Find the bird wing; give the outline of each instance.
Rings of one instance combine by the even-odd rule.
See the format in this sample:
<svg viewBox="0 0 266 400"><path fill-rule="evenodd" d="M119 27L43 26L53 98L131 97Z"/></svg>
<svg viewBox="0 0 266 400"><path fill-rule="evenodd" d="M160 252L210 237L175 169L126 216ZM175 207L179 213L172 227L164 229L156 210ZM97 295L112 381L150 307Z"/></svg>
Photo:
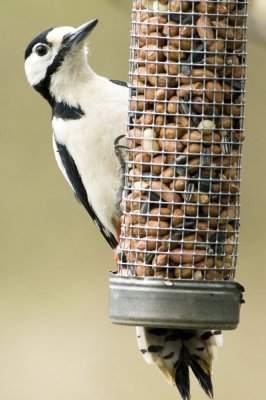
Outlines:
<svg viewBox="0 0 266 400"><path fill-rule="evenodd" d="M59 167L65 178L68 182L72 188L77 198L83 205L106 240L111 247L115 249L118 243L116 239L112 233L108 230L105 227L98 218L91 205L88 200L86 191L82 181L75 163L73 159L65 146L57 142L53 134L53 146L55 157Z"/></svg>

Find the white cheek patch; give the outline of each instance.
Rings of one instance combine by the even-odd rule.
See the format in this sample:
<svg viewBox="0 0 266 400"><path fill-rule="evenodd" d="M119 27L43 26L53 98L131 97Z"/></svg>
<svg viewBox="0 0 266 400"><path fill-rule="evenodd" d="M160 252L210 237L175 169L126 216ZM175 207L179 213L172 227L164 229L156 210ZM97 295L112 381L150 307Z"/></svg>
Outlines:
<svg viewBox="0 0 266 400"><path fill-rule="evenodd" d="M54 59L57 55L59 46L55 47L46 55L42 57L39 56L35 53L34 52L26 59L25 64L25 70L28 81L31 86L37 85L40 82L45 78L47 71L47 70L52 63L53 63Z"/></svg>
<svg viewBox="0 0 266 400"><path fill-rule="evenodd" d="M46 38L48 42L52 45L51 50L48 54L42 57L39 56L34 52L26 59L25 64L25 70L28 81L31 86L35 86L45 78L47 71L49 67L53 62L61 46L63 38L66 34L70 34L74 32L76 28L70 27L58 27L60 28L55 28L49 32Z"/></svg>
<svg viewBox="0 0 266 400"><path fill-rule="evenodd" d="M45 57L41 58L34 53L32 53L27 59L25 62L25 70L28 81L31 86L33 86L37 84L45 78L47 69L52 63L53 62L53 58L50 53L50 57Z"/></svg>

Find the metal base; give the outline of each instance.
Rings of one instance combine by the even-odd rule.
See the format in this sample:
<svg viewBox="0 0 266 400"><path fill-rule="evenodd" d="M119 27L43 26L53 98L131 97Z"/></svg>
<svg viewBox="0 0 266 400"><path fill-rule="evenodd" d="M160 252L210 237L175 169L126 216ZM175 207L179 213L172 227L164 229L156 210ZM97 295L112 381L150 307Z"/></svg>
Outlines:
<svg viewBox="0 0 266 400"><path fill-rule="evenodd" d="M203 281L173 281L154 278L136 278L119 276L114 273L110 273L109 288L109 316L112 322L118 324L141 326L173 328L192 329L220 329L224 330L235 329L239 323L240 305L244 302L242 298L242 293L244 289L240 284L230 281L219 282Z"/></svg>

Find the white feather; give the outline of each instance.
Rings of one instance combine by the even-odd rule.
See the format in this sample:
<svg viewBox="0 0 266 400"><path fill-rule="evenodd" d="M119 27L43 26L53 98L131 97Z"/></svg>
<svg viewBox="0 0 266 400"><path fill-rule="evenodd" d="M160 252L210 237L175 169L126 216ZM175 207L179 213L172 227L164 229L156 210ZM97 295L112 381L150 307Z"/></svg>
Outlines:
<svg viewBox="0 0 266 400"><path fill-rule="evenodd" d="M52 121L54 134L56 141L65 146L75 162L87 194L89 201L101 222L116 237L117 233L113 224L117 213L115 202L116 194L119 188L120 182L117 172L117 161L113 148L115 137L126 133L128 91L125 87L113 84L108 79L95 75L88 66L86 80L84 75L78 76L75 84L76 94L73 99L73 91L63 85L67 85L67 79L60 80L61 72L53 82L52 91L58 97L57 89L64 93L64 100L71 106L80 105L85 114L80 120L65 120L54 117Z"/></svg>

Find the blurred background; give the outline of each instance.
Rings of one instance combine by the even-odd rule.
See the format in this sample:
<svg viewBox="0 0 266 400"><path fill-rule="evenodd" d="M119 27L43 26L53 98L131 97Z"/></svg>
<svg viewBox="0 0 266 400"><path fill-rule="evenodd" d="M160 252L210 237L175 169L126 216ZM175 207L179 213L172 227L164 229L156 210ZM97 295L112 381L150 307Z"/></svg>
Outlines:
<svg viewBox="0 0 266 400"><path fill-rule="evenodd" d="M34 36L48 27L66 25L77 26L93 18L99 18L100 22L91 38L90 63L98 73L114 79L127 80L131 0L71 1L11 0L1 4L0 24L1 36L1 112L0 135L1 190L0 233L1 246L0 259L0 400L77 400L98 399L102 400L137 399L179 399L178 393L168 385L155 369L145 364L137 350L134 328L115 326L108 321L108 271L114 268L113 255L65 182L55 163L51 143L50 109L43 99L28 86L24 73L23 60L25 47ZM237 280L246 287L245 304L242 308L240 327L235 331L225 333L224 346L220 351L214 374L215 400L223 400L231 398L260 400L266 397L265 378L265 331L266 327L265 306L266 269L263 256L265 243L265 168L266 138L264 130L266 83L266 53L265 32L266 8L261 0L252 0L250 8L252 15L249 36L246 129L242 177L241 231ZM192 399L202 400L206 398L193 379L192 386Z"/></svg>

